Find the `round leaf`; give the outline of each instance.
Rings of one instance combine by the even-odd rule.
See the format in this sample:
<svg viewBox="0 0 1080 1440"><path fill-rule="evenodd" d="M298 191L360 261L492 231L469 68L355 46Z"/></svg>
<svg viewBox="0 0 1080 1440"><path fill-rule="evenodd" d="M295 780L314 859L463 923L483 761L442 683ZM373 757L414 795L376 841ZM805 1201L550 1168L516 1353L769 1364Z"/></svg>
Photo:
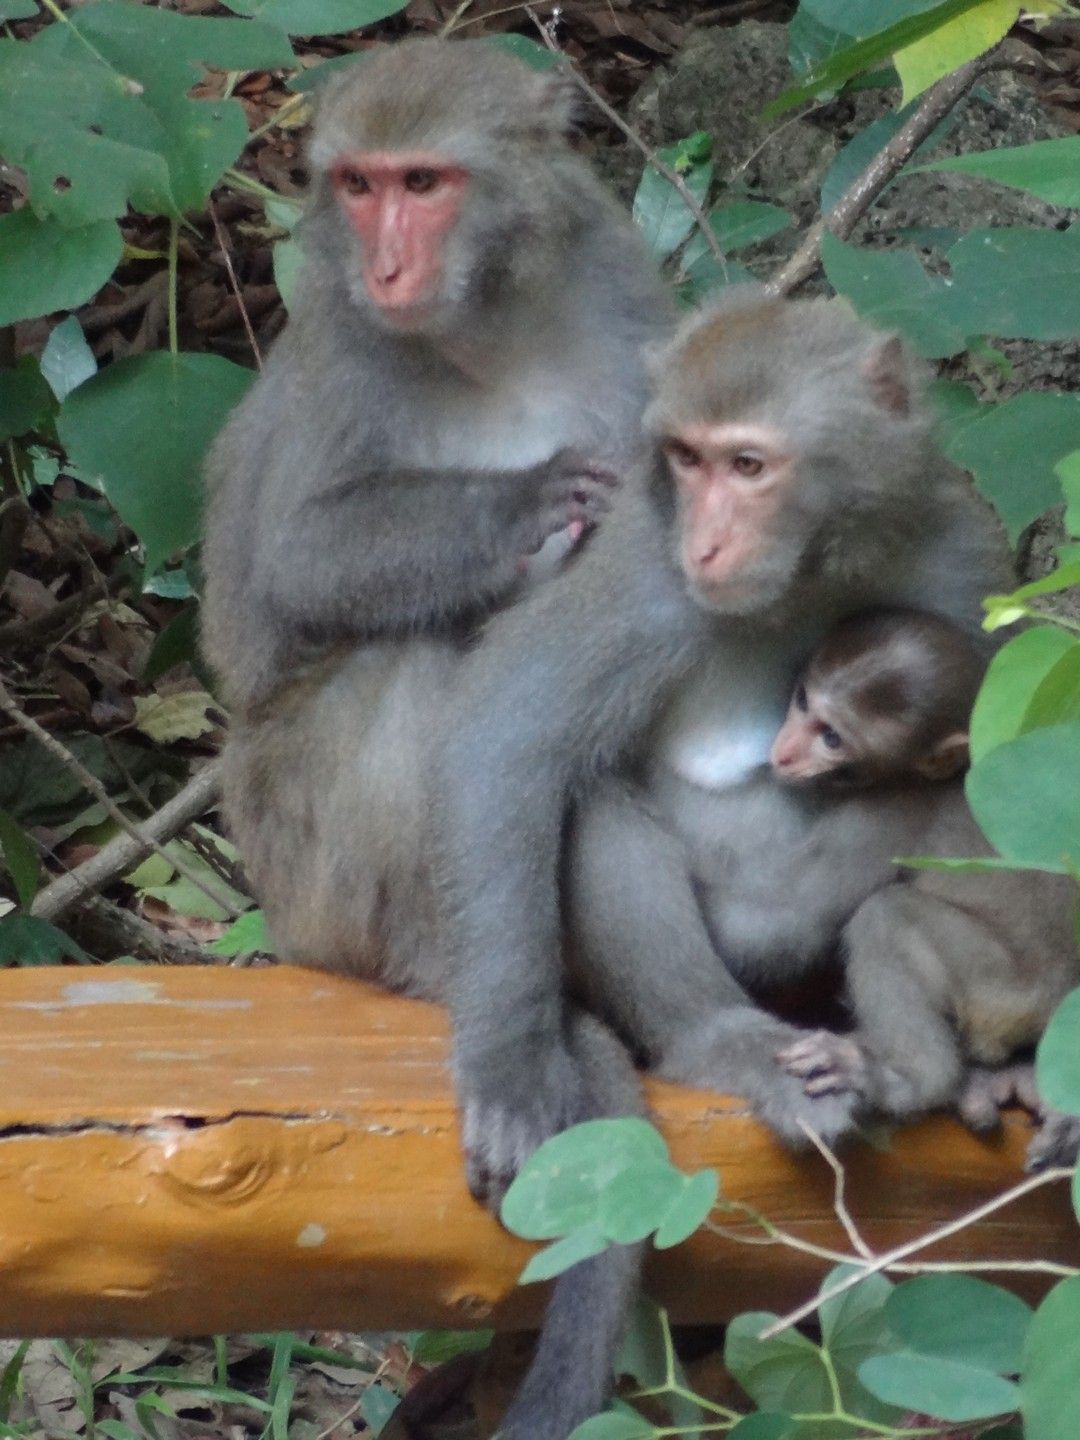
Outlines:
<svg viewBox="0 0 1080 1440"><path fill-rule="evenodd" d="M589 1419L574 1429L569 1440L649 1440L658 1432L644 1418L630 1411L628 1407L620 1407Z"/></svg>
<svg viewBox="0 0 1080 1440"><path fill-rule="evenodd" d="M97 362L87 342L77 317L72 314L52 329L41 357L41 372L58 400L62 401L73 389L97 372Z"/></svg>
<svg viewBox="0 0 1080 1440"><path fill-rule="evenodd" d="M1080 1434L1080 1277L1063 1281L1050 1291L1033 1318L1026 1345L1020 1390L1025 1440L1064 1440Z"/></svg>
<svg viewBox="0 0 1080 1440"><path fill-rule="evenodd" d="M885 1303L885 1318L892 1329L914 1352L954 1360L1007 1375L1019 1372L1024 1342L1032 1315L1031 1307L1013 1293L973 1276L959 1274L919 1275L897 1287Z"/></svg>
<svg viewBox="0 0 1080 1440"><path fill-rule="evenodd" d="M608 1248L609 1242L599 1226L589 1224L582 1227L540 1251L531 1258L521 1273L518 1284L526 1284L551 1279L578 1263L601 1253Z"/></svg>
<svg viewBox="0 0 1080 1440"><path fill-rule="evenodd" d="M759 1332L776 1319L775 1315L763 1312L749 1312L736 1317L728 1327L725 1342L725 1364L732 1375L763 1410L822 1413L833 1410L833 1401L827 1377L816 1346L796 1331L789 1330L765 1342L758 1339Z"/></svg>
<svg viewBox="0 0 1080 1440"><path fill-rule="evenodd" d="M408 0L227 0L228 6L235 14L257 18L290 34L306 36L332 34L359 29L396 14L405 9Z"/></svg>
<svg viewBox="0 0 1080 1440"><path fill-rule="evenodd" d="M1031 696L1063 657L1078 648L1077 641L1066 632L1054 626L1046 625L1026 630L1007 642L993 657L975 704L970 725L970 744L972 760L977 761L995 746L1015 738L1021 733Z"/></svg>
<svg viewBox="0 0 1080 1440"><path fill-rule="evenodd" d="M773 1412L760 1411L741 1419L729 1433L726 1440L789 1440L793 1440L798 1432L798 1425L789 1415Z"/></svg>
<svg viewBox="0 0 1080 1440"><path fill-rule="evenodd" d="M1036 1075L1039 1094L1049 1106L1066 1113L1080 1115L1080 989L1076 989L1061 1002L1039 1044L1036 1059Z"/></svg>
<svg viewBox="0 0 1080 1440"><path fill-rule="evenodd" d="M654 1244L657 1249L669 1248L681 1243L702 1225L715 1204L719 1190L719 1177L715 1171L706 1169L689 1176L681 1175L681 1187L670 1203L656 1234Z"/></svg>
<svg viewBox="0 0 1080 1440"><path fill-rule="evenodd" d="M610 1239L623 1243L633 1243L642 1239L660 1226L673 1200L682 1192L685 1177L667 1160L632 1167L615 1176L605 1187L600 1197L599 1214L601 1229Z"/></svg>
<svg viewBox="0 0 1080 1440"><path fill-rule="evenodd" d="M119 360L79 387L65 400L56 424L71 459L88 475L100 478L105 493L145 546L147 569L156 570L174 553L192 544L199 535L201 490L200 471L205 452L229 412L242 397L253 377L253 373L214 355L156 353Z"/></svg>
<svg viewBox="0 0 1080 1440"><path fill-rule="evenodd" d="M38 218L27 208L0 218L0 327L84 304L105 284L121 259L123 239L115 222L105 219L69 230L54 220Z"/></svg>
<svg viewBox="0 0 1080 1440"><path fill-rule="evenodd" d="M859 1380L878 1398L896 1406L925 1413L945 1420L962 1421L992 1418L1016 1410L1019 1399L1018 1386L994 1372L948 1360L905 1352L870 1357L858 1369Z"/></svg>
<svg viewBox="0 0 1080 1440"><path fill-rule="evenodd" d="M969 771L965 790L975 819L1000 854L1013 864L1063 873L1080 867L1080 721L1029 732L989 752Z"/></svg>
<svg viewBox="0 0 1080 1440"><path fill-rule="evenodd" d="M588 1121L546 1141L529 1159L505 1196L501 1209L502 1222L514 1233L530 1239L547 1239L568 1234L587 1224L598 1222L600 1198L607 1185L624 1170L667 1161L667 1146L655 1128L642 1118L630 1117Z"/></svg>

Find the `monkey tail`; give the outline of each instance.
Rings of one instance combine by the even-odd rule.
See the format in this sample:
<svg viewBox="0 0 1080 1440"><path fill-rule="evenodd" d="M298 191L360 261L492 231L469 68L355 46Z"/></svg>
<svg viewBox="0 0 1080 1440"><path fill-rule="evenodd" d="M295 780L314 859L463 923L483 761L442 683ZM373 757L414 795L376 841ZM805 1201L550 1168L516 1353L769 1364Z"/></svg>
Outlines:
<svg viewBox="0 0 1080 1440"><path fill-rule="evenodd" d="M614 1245L601 1254L578 1263L557 1279L544 1319L532 1363L499 1428L499 1440L565 1440L577 1426L603 1409L613 1386L615 1361L639 1282L644 1252L642 1245ZM643 1114L639 1080L624 1048L606 1027L585 1012L572 1012L568 1024L569 1044L580 1061L586 1100L581 1120Z"/></svg>

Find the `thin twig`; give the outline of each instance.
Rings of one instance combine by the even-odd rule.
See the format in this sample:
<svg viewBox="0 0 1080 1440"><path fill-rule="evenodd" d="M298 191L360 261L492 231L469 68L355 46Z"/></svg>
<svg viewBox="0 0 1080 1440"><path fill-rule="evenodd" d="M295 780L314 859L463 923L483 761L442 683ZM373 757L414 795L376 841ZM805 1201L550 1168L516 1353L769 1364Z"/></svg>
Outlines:
<svg viewBox="0 0 1080 1440"><path fill-rule="evenodd" d="M714 232L704 209L681 175L658 157L656 153L622 118L618 113L581 74L566 60L567 70L578 86L601 112L640 152L648 165L664 178L676 191L696 223L710 251L721 267L727 280L727 257ZM552 40L547 28L535 13L531 6L527 5L525 10L541 35L548 49L557 54L562 54Z"/></svg>
<svg viewBox="0 0 1080 1440"><path fill-rule="evenodd" d="M763 1329L758 1338L763 1341L773 1338L814 1313L824 1304L853 1288L872 1275L889 1269L912 1255L959 1233L1033 1191L1060 1180L1072 1179L1073 1171L1068 1168L1055 1168L1030 1177L957 1218L891 1250L883 1253L870 1262L861 1264L856 1272L826 1288L813 1298Z"/></svg>
<svg viewBox="0 0 1080 1440"><path fill-rule="evenodd" d="M90 913L93 922L104 932L102 939L111 939L123 946L140 952L163 964L223 964L222 960L189 940L167 934L140 916L98 894L84 894L79 907Z"/></svg>
<svg viewBox="0 0 1080 1440"><path fill-rule="evenodd" d="M164 844L214 805L220 793L220 764L214 760L205 766L167 803L136 827L125 821L124 833L111 839L89 860L44 887L35 898L30 913L40 918L53 921L85 897L132 868L155 851L161 853ZM174 855L166 854L169 863L179 869ZM239 913L229 901L228 909L233 918ZM214 903L225 906L224 900L213 894ZM210 894L200 877L200 888Z"/></svg>
<svg viewBox="0 0 1080 1440"><path fill-rule="evenodd" d="M834 1173L834 1211L854 1250L866 1260L873 1261L874 1253L859 1231L846 1205L845 1195L846 1175L840 1160L817 1132L804 1120L799 1120L800 1127Z"/></svg>
<svg viewBox="0 0 1080 1440"><path fill-rule="evenodd" d="M230 286L237 303L246 334L256 362L257 368L262 369L263 361L247 307L244 301L232 261L228 241L218 216L214 203L211 199L208 203L208 208L217 241L222 254Z"/></svg>
<svg viewBox="0 0 1080 1440"><path fill-rule="evenodd" d="M794 253L781 269L766 285L776 295L788 295L819 268L822 238L827 231L842 240L849 236L860 219L888 183L895 178L917 149L985 71L991 61L985 55L969 62L931 87L916 110L852 183L829 212L815 221Z"/></svg>
<svg viewBox="0 0 1080 1440"><path fill-rule="evenodd" d="M166 853L164 846L141 826L134 824L114 801L103 784L72 752L21 709L4 685L0 682L0 708L27 734L70 771L104 808L109 815L143 850L144 855L153 852L161 854L175 870L205 894L233 920L242 912L232 900L191 867L181 856ZM38 900L47 892L42 892Z"/></svg>

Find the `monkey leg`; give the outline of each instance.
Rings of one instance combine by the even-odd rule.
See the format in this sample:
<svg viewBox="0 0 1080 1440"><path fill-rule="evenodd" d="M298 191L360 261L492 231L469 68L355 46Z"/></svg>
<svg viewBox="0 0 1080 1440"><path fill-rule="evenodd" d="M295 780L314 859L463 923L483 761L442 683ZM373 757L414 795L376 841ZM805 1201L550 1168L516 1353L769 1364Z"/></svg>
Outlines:
<svg viewBox="0 0 1080 1440"><path fill-rule="evenodd" d="M841 1136L853 1126L856 1098L846 1093L809 1096L801 1082L779 1066L775 1056L805 1033L756 1008L718 955L706 927L684 846L649 810L635 788L612 781L599 787L579 809L571 835L566 876L566 903L573 979L589 1006L606 1018L648 1065L666 1078L744 1096L764 1121L789 1143L805 1144L803 1122L831 1140Z"/></svg>
<svg viewBox="0 0 1080 1440"><path fill-rule="evenodd" d="M602 1409L611 1391L616 1353L622 1339L641 1268L642 1246L613 1245L606 1252L577 1264L556 1282L532 1364L499 1430L500 1440L564 1440L578 1425ZM601 1023L588 1014L574 1010L567 1023L567 1048L577 1062L583 1082L583 1108L579 1120L641 1114L643 1106L638 1080L625 1049Z"/></svg>
<svg viewBox="0 0 1080 1440"><path fill-rule="evenodd" d="M936 1106L956 1104L966 1075L959 1040L949 1016L952 1010L951 964L960 963L964 943L972 943L959 911L909 884L893 884L871 896L852 917L843 935L849 995L858 1026L853 1037L866 1061L855 1080L867 1103L893 1116L904 1117Z"/></svg>

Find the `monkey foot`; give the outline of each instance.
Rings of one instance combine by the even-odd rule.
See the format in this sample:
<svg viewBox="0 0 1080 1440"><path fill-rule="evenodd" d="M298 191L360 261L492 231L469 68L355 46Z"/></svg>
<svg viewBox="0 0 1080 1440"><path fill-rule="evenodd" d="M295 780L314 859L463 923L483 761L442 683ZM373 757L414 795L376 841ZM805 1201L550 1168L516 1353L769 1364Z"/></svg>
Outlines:
<svg viewBox="0 0 1080 1440"><path fill-rule="evenodd" d="M1030 1173L1058 1167L1073 1167L1080 1156L1080 1118L1052 1110L1045 1110L1035 1135L1029 1144L1025 1167Z"/></svg>
<svg viewBox="0 0 1080 1440"><path fill-rule="evenodd" d="M787 1071L801 1080L806 1094L811 1097L846 1094L864 1095L868 1076L867 1059L860 1045L853 1039L823 1029L806 1034L779 1052L776 1058Z"/></svg>
<svg viewBox="0 0 1080 1440"><path fill-rule="evenodd" d="M963 1122L976 1133L983 1133L999 1128L1002 1110L1016 1104L1039 1118L1044 1110L1035 1086L1034 1065L1029 1062L1019 1062L993 1068L974 1066L968 1071L956 1102L956 1109Z"/></svg>

